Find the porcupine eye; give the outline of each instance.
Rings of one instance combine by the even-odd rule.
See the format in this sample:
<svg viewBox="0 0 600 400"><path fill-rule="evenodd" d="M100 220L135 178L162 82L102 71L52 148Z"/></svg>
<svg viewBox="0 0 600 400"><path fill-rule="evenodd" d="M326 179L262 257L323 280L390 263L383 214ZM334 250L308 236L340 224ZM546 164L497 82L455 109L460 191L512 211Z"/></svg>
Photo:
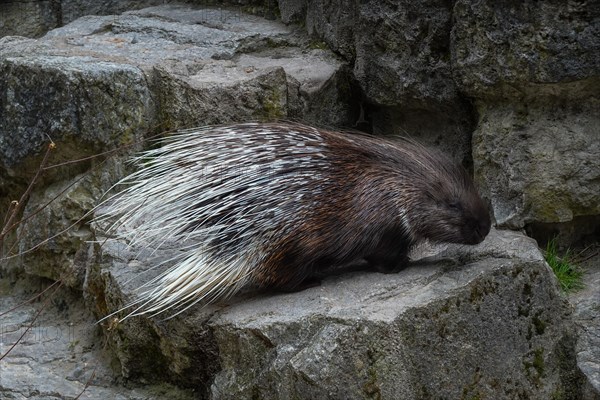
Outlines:
<svg viewBox="0 0 600 400"><path fill-rule="evenodd" d="M462 206L459 201L453 200L447 203L449 208L453 211L457 212L461 212L462 210Z"/></svg>

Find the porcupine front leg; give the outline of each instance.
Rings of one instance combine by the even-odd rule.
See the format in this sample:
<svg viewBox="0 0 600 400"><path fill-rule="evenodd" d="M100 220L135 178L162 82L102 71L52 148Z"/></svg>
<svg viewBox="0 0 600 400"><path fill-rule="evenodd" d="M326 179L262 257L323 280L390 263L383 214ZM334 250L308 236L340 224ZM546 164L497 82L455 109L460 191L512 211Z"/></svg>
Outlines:
<svg viewBox="0 0 600 400"><path fill-rule="evenodd" d="M379 244L373 252L365 257L371 268L382 273L396 273L407 267L409 259L408 255L410 247L410 242L403 237L402 231L393 230L383 234Z"/></svg>
<svg viewBox="0 0 600 400"><path fill-rule="evenodd" d="M407 267L409 259L408 256L408 251L400 251L395 254L377 254L365 257L371 268L372 268L379 272L388 274L389 273L396 273Z"/></svg>

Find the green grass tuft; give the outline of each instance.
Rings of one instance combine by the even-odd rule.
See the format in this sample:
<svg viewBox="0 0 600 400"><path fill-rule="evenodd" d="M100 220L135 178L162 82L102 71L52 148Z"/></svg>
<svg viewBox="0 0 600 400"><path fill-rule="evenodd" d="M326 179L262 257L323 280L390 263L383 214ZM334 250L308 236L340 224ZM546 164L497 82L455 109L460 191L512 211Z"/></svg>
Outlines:
<svg viewBox="0 0 600 400"><path fill-rule="evenodd" d="M558 255L558 251L555 238L548 242L546 249L545 256L546 260L554 272L564 293L568 293L576 291L583 288L583 270L578 266L574 264L569 250L568 249L562 257Z"/></svg>

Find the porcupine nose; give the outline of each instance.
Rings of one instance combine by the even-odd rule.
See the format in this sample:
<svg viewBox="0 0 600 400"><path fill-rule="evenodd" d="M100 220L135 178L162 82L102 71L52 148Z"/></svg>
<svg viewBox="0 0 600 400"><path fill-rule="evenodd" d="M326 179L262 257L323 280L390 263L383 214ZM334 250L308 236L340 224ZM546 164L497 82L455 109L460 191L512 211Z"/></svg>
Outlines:
<svg viewBox="0 0 600 400"><path fill-rule="evenodd" d="M489 218L490 217L486 218L485 218L479 222L476 226L474 230L475 236L474 234L475 243L472 244L477 244L482 242L485 238L489 232L491 228L491 222Z"/></svg>

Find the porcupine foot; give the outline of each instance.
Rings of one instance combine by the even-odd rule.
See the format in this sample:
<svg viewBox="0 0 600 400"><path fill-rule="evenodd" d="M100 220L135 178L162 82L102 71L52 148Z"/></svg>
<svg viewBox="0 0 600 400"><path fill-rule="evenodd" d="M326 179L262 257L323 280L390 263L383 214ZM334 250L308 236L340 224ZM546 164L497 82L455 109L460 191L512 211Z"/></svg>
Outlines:
<svg viewBox="0 0 600 400"><path fill-rule="evenodd" d="M386 274L396 273L404 269L408 266L408 261L409 261L407 253L403 253L393 256L373 256L365 257L371 268L375 269L378 272Z"/></svg>
<svg viewBox="0 0 600 400"><path fill-rule="evenodd" d="M365 257L371 268L381 273L396 273L407 267L409 260L408 255L410 242L404 239L404 233L401 227L400 229L391 229L382 235L379 244L373 252Z"/></svg>
<svg viewBox="0 0 600 400"><path fill-rule="evenodd" d="M321 279L316 277L308 277L302 281L298 284L292 284L280 285L274 288L278 291L285 293L290 293L302 291L309 288L319 286L321 285Z"/></svg>

